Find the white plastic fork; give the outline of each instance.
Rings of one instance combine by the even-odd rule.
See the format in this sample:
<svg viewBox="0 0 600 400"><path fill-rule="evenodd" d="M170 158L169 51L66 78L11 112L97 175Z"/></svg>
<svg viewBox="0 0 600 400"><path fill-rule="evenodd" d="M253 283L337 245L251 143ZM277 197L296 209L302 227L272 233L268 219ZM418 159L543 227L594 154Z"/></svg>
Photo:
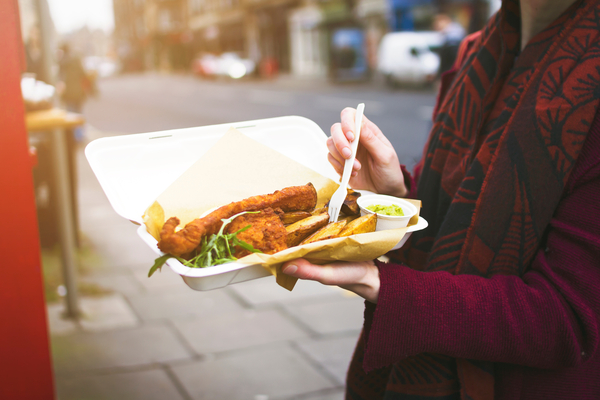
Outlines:
<svg viewBox="0 0 600 400"><path fill-rule="evenodd" d="M357 108L355 116L355 121L354 138L351 144L351 157L345 161L342 177L340 185L331 198L328 206L329 222L337 222L340 212L341 207L347 195L347 188L355 159L360 136L363 115L365 106L364 103L360 103Z"/></svg>

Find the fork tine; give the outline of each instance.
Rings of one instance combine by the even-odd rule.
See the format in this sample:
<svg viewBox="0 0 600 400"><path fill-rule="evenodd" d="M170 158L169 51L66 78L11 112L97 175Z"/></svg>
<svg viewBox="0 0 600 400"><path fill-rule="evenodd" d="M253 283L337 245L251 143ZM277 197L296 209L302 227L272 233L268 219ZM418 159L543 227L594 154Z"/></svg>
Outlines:
<svg viewBox="0 0 600 400"><path fill-rule="evenodd" d="M329 222L336 222L339 215L338 209L336 208L331 208L333 209L330 209L329 213L330 219L329 217Z"/></svg>
<svg viewBox="0 0 600 400"><path fill-rule="evenodd" d="M342 184L334 193L331 198L329 202L329 206L328 211L330 217L328 222L337 222L340 212L342 204L346 196L346 192L347 192L346 188Z"/></svg>

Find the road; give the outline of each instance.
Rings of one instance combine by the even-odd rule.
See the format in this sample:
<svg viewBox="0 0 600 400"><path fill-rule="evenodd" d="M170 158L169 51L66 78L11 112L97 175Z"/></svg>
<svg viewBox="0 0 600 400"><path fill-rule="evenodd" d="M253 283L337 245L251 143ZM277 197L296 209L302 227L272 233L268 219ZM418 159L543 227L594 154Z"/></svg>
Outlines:
<svg viewBox="0 0 600 400"><path fill-rule="evenodd" d="M339 120L339 112L346 106L356 107L359 102L366 102L365 115L378 124L397 150L401 162L410 167L419 159L430 124L430 117L436 98L432 91L392 91L373 83L335 85L323 80L294 79L286 77L270 81L206 81L187 75L165 75L149 73L138 75L124 75L103 80L99 84L100 95L86 104L84 112L89 123L98 130L115 134L148 132L291 115L299 115L313 120L328 134L332 124Z"/></svg>

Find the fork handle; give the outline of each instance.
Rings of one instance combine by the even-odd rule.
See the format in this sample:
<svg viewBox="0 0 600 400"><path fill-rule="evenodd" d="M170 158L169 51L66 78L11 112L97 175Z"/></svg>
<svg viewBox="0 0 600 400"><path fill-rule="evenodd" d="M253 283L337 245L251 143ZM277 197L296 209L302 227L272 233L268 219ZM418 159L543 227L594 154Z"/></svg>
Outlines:
<svg viewBox="0 0 600 400"><path fill-rule="evenodd" d="M365 105L364 103L360 103L357 108L355 116L355 121L354 138L351 144L351 157L345 161L342 177L341 184L340 186L347 187L350 177L355 159L358 145L360 137L360 134Z"/></svg>

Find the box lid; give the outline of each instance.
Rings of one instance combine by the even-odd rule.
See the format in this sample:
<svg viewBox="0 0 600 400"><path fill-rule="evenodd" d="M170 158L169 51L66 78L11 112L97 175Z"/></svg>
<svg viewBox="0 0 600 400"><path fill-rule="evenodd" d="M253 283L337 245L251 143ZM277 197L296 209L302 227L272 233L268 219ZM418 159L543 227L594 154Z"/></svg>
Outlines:
<svg viewBox="0 0 600 400"><path fill-rule="evenodd" d="M203 155L232 127L253 139L277 151L329 178L336 181L340 178L327 160L326 135L318 125L307 118L296 116L282 117L147 133L108 137L95 140L86 147L85 154L91 167L115 211L120 215L136 223L142 223L142 216L146 208L174 181Z"/></svg>

